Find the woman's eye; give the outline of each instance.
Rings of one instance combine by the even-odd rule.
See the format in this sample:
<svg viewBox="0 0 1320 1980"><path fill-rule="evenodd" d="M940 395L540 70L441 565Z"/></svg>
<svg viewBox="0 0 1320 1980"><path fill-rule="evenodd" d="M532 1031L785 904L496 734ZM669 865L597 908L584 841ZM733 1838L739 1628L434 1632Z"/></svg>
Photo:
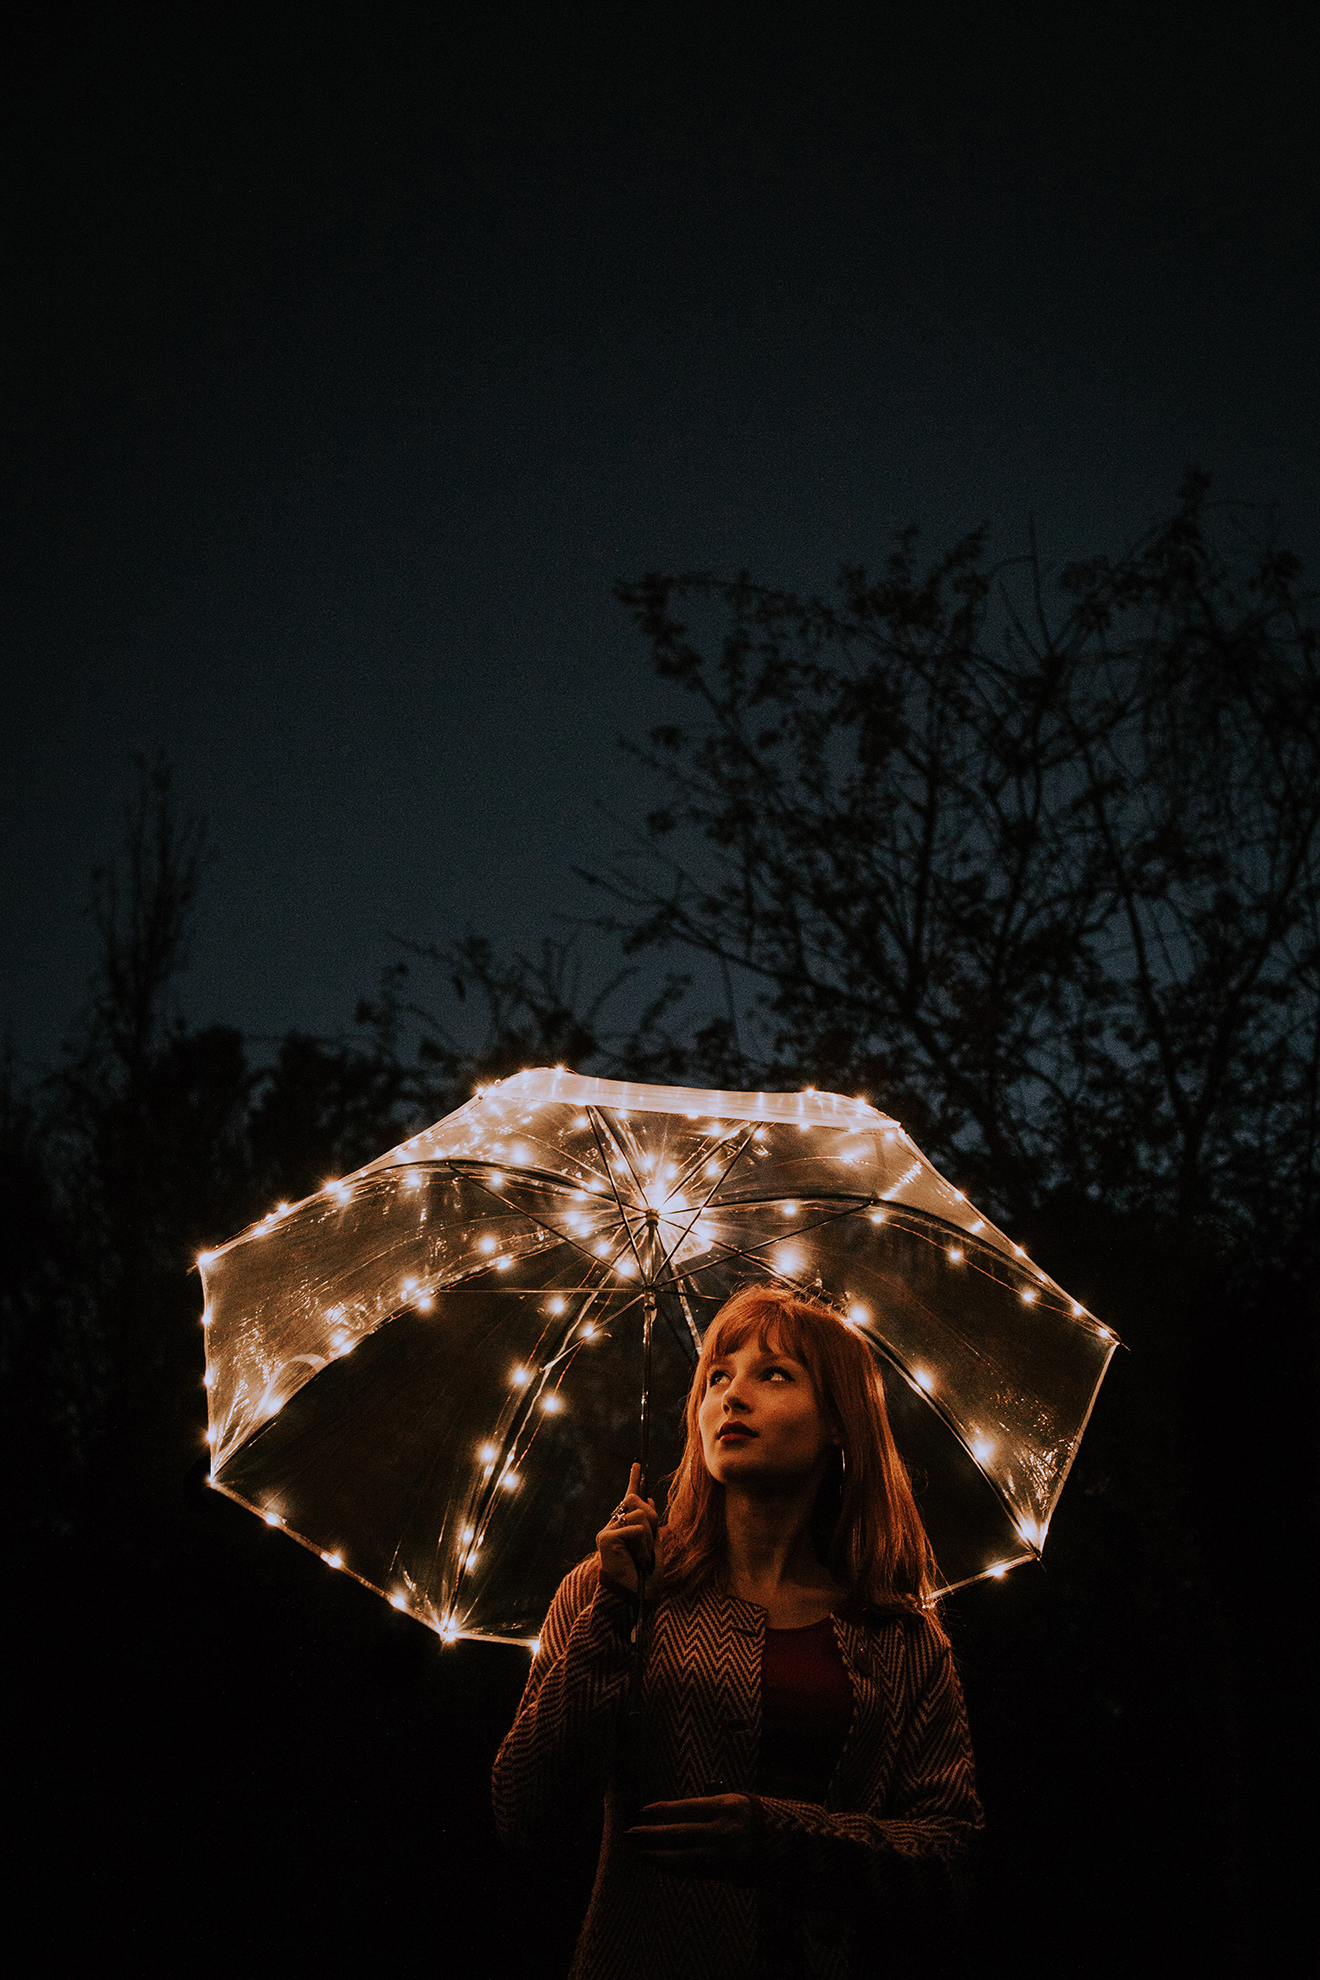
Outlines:
<svg viewBox="0 0 1320 1980"><path fill-rule="evenodd" d="M765 1371L765 1379L769 1381L777 1380L786 1382L791 1379L787 1371L779 1368L772 1368Z"/></svg>
<svg viewBox="0 0 1320 1980"><path fill-rule="evenodd" d="M718 1383L726 1378L724 1371L713 1371L708 1378L708 1387L713 1388Z"/></svg>

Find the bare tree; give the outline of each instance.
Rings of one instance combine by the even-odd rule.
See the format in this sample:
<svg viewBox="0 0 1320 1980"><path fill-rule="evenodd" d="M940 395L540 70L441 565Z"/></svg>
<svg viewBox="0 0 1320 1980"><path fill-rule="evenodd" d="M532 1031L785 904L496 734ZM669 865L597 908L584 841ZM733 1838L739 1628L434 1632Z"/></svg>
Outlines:
<svg viewBox="0 0 1320 1980"><path fill-rule="evenodd" d="M1310 1147L1298 1128L1315 1099L1317 828L1320 824L1320 691L1314 615L1295 559L1246 534L1236 513L1209 511L1204 477L1191 476L1173 516L1121 558L1068 566L1051 594L1037 552L990 570L979 535L922 569L913 532L904 532L878 579L847 568L835 603L707 576L649 577L619 589L650 645L656 670L694 696L697 720L656 729L640 755L669 780L672 796L613 870L592 877L614 903L602 919L632 949L678 946L711 958L746 988L739 1018L713 1018L688 1048L742 1077L869 1091L907 1119L932 1152L1012 1213L1066 1182L1126 1204L1160 1201L1186 1216L1251 1197L1248 1146Z"/></svg>
<svg viewBox="0 0 1320 1980"><path fill-rule="evenodd" d="M200 1306L186 1273L203 1235L246 1218L246 1113L251 1085L242 1036L225 1027L191 1031L175 1005L206 855L204 826L180 818L168 765L140 762L120 858L94 874L91 907L100 942L87 1008L47 1093L54 1175L73 1241L65 1245L62 1273L87 1321L78 1372L87 1446L97 1453L94 1486L102 1500L169 1498L180 1472L202 1453Z"/></svg>

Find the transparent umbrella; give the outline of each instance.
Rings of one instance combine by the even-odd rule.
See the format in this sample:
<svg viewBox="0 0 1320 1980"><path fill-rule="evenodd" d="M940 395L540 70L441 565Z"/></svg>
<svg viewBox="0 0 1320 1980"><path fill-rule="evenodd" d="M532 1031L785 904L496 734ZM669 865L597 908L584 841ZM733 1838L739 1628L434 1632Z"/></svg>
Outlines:
<svg viewBox="0 0 1320 1980"><path fill-rule="evenodd" d="M747 1094L633 1085L538 1068L507 1079L367 1167L203 1255L212 1484L449 1638L534 1639L560 1578L591 1549L640 1451L651 1489L678 1463L683 1403L705 1326L739 1286L765 1280L827 1299L870 1345L882 1373L895 1437L909 1468L946 1588L1036 1557L1117 1340L933 1169L898 1123L863 1102L818 1092Z"/></svg>

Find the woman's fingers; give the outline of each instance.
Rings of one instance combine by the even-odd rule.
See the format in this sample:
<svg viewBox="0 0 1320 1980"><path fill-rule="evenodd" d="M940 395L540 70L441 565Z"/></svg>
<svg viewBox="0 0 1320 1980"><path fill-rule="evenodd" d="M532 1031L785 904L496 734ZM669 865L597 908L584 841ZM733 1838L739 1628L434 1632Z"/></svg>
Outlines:
<svg viewBox="0 0 1320 1980"><path fill-rule="evenodd" d="M683 1798L679 1800L654 1802L644 1806L641 1813L657 1824L709 1820L722 1817L750 1820L751 1804L746 1794L722 1794L712 1796Z"/></svg>
<svg viewBox="0 0 1320 1980"><path fill-rule="evenodd" d="M631 1585L654 1570L658 1519L654 1501L641 1499L642 1472L640 1464L634 1463L630 1470L628 1487L615 1512L597 1537L597 1549L602 1569L614 1578Z"/></svg>
<svg viewBox="0 0 1320 1980"><path fill-rule="evenodd" d="M675 1802L650 1804L641 1811L645 1820L625 1831L628 1841L647 1855L672 1861L692 1862L745 1856L750 1850L753 1826L752 1804L746 1795L726 1795L711 1797L697 1797Z"/></svg>

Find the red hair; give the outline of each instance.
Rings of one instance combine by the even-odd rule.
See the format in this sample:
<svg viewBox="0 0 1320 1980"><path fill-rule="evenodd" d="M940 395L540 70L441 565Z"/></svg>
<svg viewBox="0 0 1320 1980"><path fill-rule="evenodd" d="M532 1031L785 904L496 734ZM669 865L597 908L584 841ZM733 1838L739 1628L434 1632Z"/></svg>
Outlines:
<svg viewBox="0 0 1320 1980"><path fill-rule="evenodd" d="M752 1285L737 1292L720 1309L706 1332L686 1405L686 1447L669 1489L662 1576L668 1593L692 1592L727 1575L727 1536L724 1518L724 1488L711 1477L704 1460L698 1417L712 1362L754 1340L763 1350L791 1355L809 1371L822 1408L843 1437L843 1459L832 1456L813 1512L813 1537L821 1561L856 1601L927 1609L933 1600L935 1562L888 1419L880 1373L865 1342L829 1309L774 1285Z"/></svg>

